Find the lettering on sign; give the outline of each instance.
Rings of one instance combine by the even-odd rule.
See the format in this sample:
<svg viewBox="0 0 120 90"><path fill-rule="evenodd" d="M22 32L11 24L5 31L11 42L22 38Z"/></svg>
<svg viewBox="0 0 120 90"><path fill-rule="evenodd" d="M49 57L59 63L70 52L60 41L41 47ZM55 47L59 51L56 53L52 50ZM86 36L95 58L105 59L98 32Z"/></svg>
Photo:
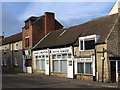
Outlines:
<svg viewBox="0 0 120 90"><path fill-rule="evenodd" d="M91 62L92 60L92 58L78 58L78 62Z"/></svg>
<svg viewBox="0 0 120 90"><path fill-rule="evenodd" d="M57 49L51 50L51 54L64 53L71 53L71 49L69 48L65 49Z"/></svg>

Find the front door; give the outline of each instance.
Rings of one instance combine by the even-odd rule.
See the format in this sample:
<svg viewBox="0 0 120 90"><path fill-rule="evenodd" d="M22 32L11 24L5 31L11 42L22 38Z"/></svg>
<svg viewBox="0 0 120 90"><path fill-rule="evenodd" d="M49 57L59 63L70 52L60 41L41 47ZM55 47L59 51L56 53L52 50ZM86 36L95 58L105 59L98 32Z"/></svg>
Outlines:
<svg viewBox="0 0 120 90"><path fill-rule="evenodd" d="M67 69L68 68L67 72L68 78L73 78L73 60L69 59L67 61L67 67L68 65Z"/></svg>
<svg viewBox="0 0 120 90"><path fill-rule="evenodd" d="M111 74L111 80L112 82L116 82L116 61L110 61Z"/></svg>

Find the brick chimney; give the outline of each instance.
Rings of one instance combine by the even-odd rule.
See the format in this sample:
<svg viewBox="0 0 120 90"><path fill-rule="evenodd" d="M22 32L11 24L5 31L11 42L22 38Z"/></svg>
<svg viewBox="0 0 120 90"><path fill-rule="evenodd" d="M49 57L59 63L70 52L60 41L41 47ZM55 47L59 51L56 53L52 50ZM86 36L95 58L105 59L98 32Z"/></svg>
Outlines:
<svg viewBox="0 0 120 90"><path fill-rule="evenodd" d="M44 13L45 19L45 35L49 33L50 32L55 31L55 22L54 13L50 12L46 12Z"/></svg>

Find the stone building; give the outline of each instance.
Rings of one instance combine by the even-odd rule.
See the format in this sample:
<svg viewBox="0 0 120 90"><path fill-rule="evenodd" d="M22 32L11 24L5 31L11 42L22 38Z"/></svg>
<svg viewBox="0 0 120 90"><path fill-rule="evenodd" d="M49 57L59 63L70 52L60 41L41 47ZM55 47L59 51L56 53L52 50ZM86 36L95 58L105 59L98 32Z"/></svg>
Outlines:
<svg viewBox="0 0 120 90"><path fill-rule="evenodd" d="M22 33L19 33L5 38L2 38L1 42L0 43L1 43L0 48L2 54L0 58L1 58L1 62L2 70L5 71L9 70L10 71L16 71L23 72L23 66L22 51Z"/></svg>
<svg viewBox="0 0 120 90"><path fill-rule="evenodd" d="M120 39L119 32L120 34L119 25L120 25L119 20L119 15L118 13L116 14L110 15L94 19L80 25L75 26L58 30L53 32L48 33L47 35L43 37L43 39L39 42L32 48L33 52L32 67L34 73L39 73L47 75L55 75L63 77L73 78L90 80L97 81L107 82L111 81L113 82L117 82L119 81L120 71L120 49L119 42L120 44Z"/></svg>

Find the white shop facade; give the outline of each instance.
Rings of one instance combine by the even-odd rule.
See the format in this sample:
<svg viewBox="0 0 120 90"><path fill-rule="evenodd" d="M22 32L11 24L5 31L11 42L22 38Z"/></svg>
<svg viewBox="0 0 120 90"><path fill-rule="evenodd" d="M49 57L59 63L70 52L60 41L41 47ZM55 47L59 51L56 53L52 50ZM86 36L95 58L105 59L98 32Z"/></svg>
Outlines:
<svg viewBox="0 0 120 90"><path fill-rule="evenodd" d="M43 73L46 75L51 75L51 73L53 73L66 74L68 78L73 78L73 57L72 46L69 47L61 48L52 49L48 49L33 51L33 62L32 60L33 67L33 71L37 71L41 72L39 71L44 71Z"/></svg>

